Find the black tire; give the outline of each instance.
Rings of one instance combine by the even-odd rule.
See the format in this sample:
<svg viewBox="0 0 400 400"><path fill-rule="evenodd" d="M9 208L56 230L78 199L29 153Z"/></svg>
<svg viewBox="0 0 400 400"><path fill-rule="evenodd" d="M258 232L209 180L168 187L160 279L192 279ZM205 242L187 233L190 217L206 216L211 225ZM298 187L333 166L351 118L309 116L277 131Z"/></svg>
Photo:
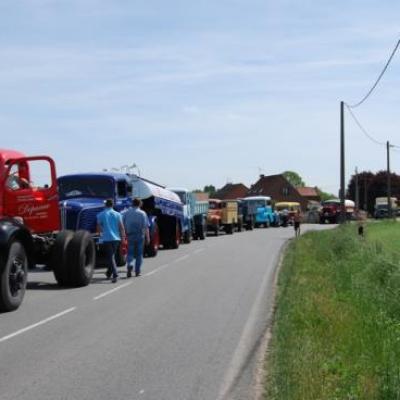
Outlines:
<svg viewBox="0 0 400 400"><path fill-rule="evenodd" d="M96 261L96 257L95 246L89 231L80 230L75 233L67 248L67 261L69 281L72 286L76 287L87 286L90 282L92 278Z"/></svg>
<svg viewBox="0 0 400 400"><path fill-rule="evenodd" d="M191 232L192 231L188 230L184 232L183 237L183 243L188 244L190 243L192 239Z"/></svg>
<svg viewBox="0 0 400 400"><path fill-rule="evenodd" d="M180 228L178 223L175 223L175 230L172 226L171 231L171 237L170 248L173 249L178 249L180 244L180 236L181 238ZM174 233L175 231L175 235L174 237Z"/></svg>
<svg viewBox="0 0 400 400"><path fill-rule="evenodd" d="M23 300L26 290L28 267L28 262L25 249L21 242L16 240L11 243L7 257L3 254L0 255L0 311L6 312L15 310L19 307Z"/></svg>
<svg viewBox="0 0 400 400"><path fill-rule="evenodd" d="M207 228L207 226L203 224L203 225L200 226L199 233L199 239L201 240L205 240Z"/></svg>
<svg viewBox="0 0 400 400"><path fill-rule="evenodd" d="M233 226L234 225L230 224L226 226L226 233L231 235L232 233L233 235Z"/></svg>
<svg viewBox="0 0 400 400"><path fill-rule="evenodd" d="M219 236L219 225L216 225L214 228L214 230L215 236Z"/></svg>
<svg viewBox="0 0 400 400"><path fill-rule="evenodd" d="M156 224L150 238L150 242L147 246L145 243L144 250L144 255L147 257L154 257L157 255L160 244L159 229L157 224Z"/></svg>
<svg viewBox="0 0 400 400"><path fill-rule="evenodd" d="M67 249L69 244L74 236L74 233L71 231L61 231L57 236L51 252L49 267L53 270L54 275L57 282L60 286L67 286L70 284L67 263Z"/></svg>

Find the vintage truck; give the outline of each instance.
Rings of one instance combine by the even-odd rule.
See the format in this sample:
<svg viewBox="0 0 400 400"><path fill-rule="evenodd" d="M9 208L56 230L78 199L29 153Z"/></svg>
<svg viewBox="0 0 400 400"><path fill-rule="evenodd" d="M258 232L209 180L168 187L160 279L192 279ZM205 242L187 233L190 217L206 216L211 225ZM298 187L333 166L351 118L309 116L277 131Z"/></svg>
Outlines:
<svg viewBox="0 0 400 400"><path fill-rule="evenodd" d="M320 223L323 224L327 222L335 224L340 222L340 210L341 208L340 203L340 199L330 199L322 202L322 207L320 213ZM345 216L346 220L350 220L354 218L355 208L355 203L351 200L345 199Z"/></svg>
<svg viewBox="0 0 400 400"><path fill-rule="evenodd" d="M178 248L180 241L180 228L183 217L183 207L178 196L159 185L134 175L108 172L84 173L62 176L58 180L63 223L69 229L75 230L82 229L90 231L95 241L100 265L104 262L102 247L96 229L96 215L104 209L104 201L108 198L114 199L114 208L118 211L122 212L130 206L132 198L137 197L143 201L143 208L149 218L150 242L144 249L145 256L156 257L160 244L165 248ZM121 247L117 253L117 264L122 267L126 262L126 256Z"/></svg>
<svg viewBox="0 0 400 400"><path fill-rule="evenodd" d="M209 205L208 201L201 201L197 200L195 194L185 188L169 187L167 189L177 194L183 204L183 221L181 229L182 237L182 241L185 243L190 243L192 239L196 239L205 240L207 229L207 216Z"/></svg>
<svg viewBox="0 0 400 400"><path fill-rule="evenodd" d="M9 311L17 309L23 301L27 283L28 267L32 268L39 264L46 264L52 267L56 281L61 286L84 286L89 284L93 274L96 256L94 243L89 233L83 229L73 232L63 229L61 224L55 162L49 157L45 156L26 157L21 153L10 150L0 150L0 311Z"/></svg>
<svg viewBox="0 0 400 400"><path fill-rule="evenodd" d="M238 222L238 204L237 200L229 200L209 199L209 209L207 217L207 227L208 231L212 231L217 237L222 229L228 234L233 234Z"/></svg>
<svg viewBox="0 0 400 400"><path fill-rule="evenodd" d="M286 226L288 224L293 225L294 223L294 218L296 214L301 212L301 207L300 203L296 202L278 202L276 203L275 204L275 211L279 213L279 218L282 223L283 226Z"/></svg>
<svg viewBox="0 0 400 400"><path fill-rule="evenodd" d="M247 228L249 223L256 228L261 226L268 227L276 224L276 216L272 208L272 202L271 197L267 196L250 196L242 199L245 205L245 221L244 223Z"/></svg>
<svg viewBox="0 0 400 400"><path fill-rule="evenodd" d="M389 215L388 205L388 201L387 197L377 197L376 199L375 197L374 214L374 218L378 219L383 218L387 218ZM397 216L398 212L398 203L397 198L393 197L390 198L392 216Z"/></svg>

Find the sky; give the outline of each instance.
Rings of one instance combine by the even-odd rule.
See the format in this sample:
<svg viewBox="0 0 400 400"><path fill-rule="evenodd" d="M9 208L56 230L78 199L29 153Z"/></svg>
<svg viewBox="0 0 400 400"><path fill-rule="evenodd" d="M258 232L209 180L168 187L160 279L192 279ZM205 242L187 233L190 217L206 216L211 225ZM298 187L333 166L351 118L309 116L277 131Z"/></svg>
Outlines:
<svg viewBox="0 0 400 400"><path fill-rule="evenodd" d="M58 175L99 170L136 164L142 176L168 186L179 186L194 189L210 184L220 187L229 182L241 182L249 186L258 179L259 174L274 174L289 170L297 171L306 183L336 194L339 184L339 101L355 103L368 91L380 72L400 36L399 24L400 2L393 0L301 0L44 0L0 0L0 147L19 150L29 155L48 154L56 160ZM364 104L354 111L367 130L379 141L400 144L398 103L400 76L400 53L393 61L377 89ZM346 174L347 180L355 169L377 171L386 167L386 148L375 144L364 136L346 112ZM392 152L392 169L400 174L400 152Z"/></svg>

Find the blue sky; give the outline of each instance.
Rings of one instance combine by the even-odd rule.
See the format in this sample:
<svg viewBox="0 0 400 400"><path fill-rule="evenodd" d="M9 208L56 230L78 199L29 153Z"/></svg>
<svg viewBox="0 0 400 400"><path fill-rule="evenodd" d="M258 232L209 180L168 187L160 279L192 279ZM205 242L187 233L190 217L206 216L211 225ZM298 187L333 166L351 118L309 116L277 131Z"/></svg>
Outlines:
<svg viewBox="0 0 400 400"><path fill-rule="evenodd" d="M167 185L197 188L210 183L220 187L228 181L253 184L260 173L278 173L288 169L297 171L308 184L336 193L339 181L339 101L355 102L364 95L381 70L399 35L400 2L394 1L350 0L346 1L242 0L146 0L0 0L0 117L1 147L17 149L29 154L49 154L56 160L59 174L116 167L135 162L144 176ZM400 62L400 53L394 60L378 89L356 113L365 126L381 141L391 140L400 144L398 103ZM367 141L347 115L347 176L356 168L376 170L385 168L385 149ZM400 153L393 153L392 164L394 170L400 174Z"/></svg>

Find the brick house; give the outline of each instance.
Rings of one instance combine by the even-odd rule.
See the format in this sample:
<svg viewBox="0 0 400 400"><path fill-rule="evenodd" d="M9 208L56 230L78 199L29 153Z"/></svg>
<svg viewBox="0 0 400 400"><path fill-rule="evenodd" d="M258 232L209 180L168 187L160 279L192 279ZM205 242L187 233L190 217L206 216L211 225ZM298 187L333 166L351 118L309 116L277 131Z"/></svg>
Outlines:
<svg viewBox="0 0 400 400"><path fill-rule="evenodd" d="M244 197L246 196L249 190L250 189L243 184L241 183L235 184L229 183L224 186L224 187L220 189L216 192L215 197L222 200L235 199L239 198Z"/></svg>
<svg viewBox="0 0 400 400"><path fill-rule="evenodd" d="M303 211L306 211L309 201L320 201L320 198L315 188L309 187L296 188L281 174L267 176L261 174L258 181L249 189L248 194L250 196L260 195L269 196L276 202L299 202Z"/></svg>

